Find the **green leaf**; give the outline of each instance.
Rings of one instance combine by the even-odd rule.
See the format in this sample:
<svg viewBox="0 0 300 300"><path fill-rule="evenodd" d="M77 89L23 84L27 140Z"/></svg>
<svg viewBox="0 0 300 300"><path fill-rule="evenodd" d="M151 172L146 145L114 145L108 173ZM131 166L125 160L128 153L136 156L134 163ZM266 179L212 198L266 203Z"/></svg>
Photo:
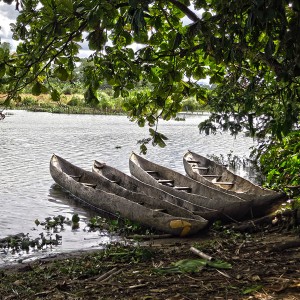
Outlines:
<svg viewBox="0 0 300 300"><path fill-rule="evenodd" d="M74 214L72 217L72 222L75 223L79 223L80 219L81 218L77 215L79 214Z"/></svg>
<svg viewBox="0 0 300 300"><path fill-rule="evenodd" d="M192 75L195 80L198 80L206 78L206 75L204 73L204 68L201 66L197 66L194 70L192 74Z"/></svg>
<svg viewBox="0 0 300 300"><path fill-rule="evenodd" d="M53 90L52 90L51 94L51 98L52 100L57 102L60 101L60 93L55 89Z"/></svg>
<svg viewBox="0 0 300 300"><path fill-rule="evenodd" d="M174 50L178 48L181 43L182 39L182 35L181 33L177 33L174 40L173 47Z"/></svg>
<svg viewBox="0 0 300 300"><path fill-rule="evenodd" d="M145 155L147 152L147 148L145 144L141 144L140 147L140 153Z"/></svg>
<svg viewBox="0 0 300 300"><path fill-rule="evenodd" d="M99 103L99 101L92 87L93 86L89 86L84 95L85 99L87 103L93 106L97 106Z"/></svg>
<svg viewBox="0 0 300 300"><path fill-rule="evenodd" d="M68 71L63 67L61 66L59 67L54 70L54 74L59 80L63 81L67 81L69 76Z"/></svg>
<svg viewBox="0 0 300 300"><path fill-rule="evenodd" d="M253 294L251 293L256 292L262 289L264 287L261 285L254 285L254 286L244 289L242 293L244 295Z"/></svg>
<svg viewBox="0 0 300 300"><path fill-rule="evenodd" d="M32 90L32 94L36 96L40 95L42 92L43 85L39 82L37 82L33 85Z"/></svg>
<svg viewBox="0 0 300 300"><path fill-rule="evenodd" d="M102 28L98 27L93 31L88 34L87 39L89 42L89 47L91 50L95 50L99 51L103 49L104 46L107 39L105 34Z"/></svg>
<svg viewBox="0 0 300 300"><path fill-rule="evenodd" d="M208 266L218 269L231 269L232 267L233 266L229 263L219 260L215 260L211 261L208 261L207 264Z"/></svg>
<svg viewBox="0 0 300 300"><path fill-rule="evenodd" d="M157 272L164 273L195 273L200 271L205 267L211 267L219 269L230 269L231 265L225 262L221 261L214 261L214 262L203 259L184 259L172 264L174 265L173 266L162 268L156 269Z"/></svg>
<svg viewBox="0 0 300 300"><path fill-rule="evenodd" d="M0 63L0 78L2 78L5 74L6 70L5 65L3 62L1 65Z"/></svg>

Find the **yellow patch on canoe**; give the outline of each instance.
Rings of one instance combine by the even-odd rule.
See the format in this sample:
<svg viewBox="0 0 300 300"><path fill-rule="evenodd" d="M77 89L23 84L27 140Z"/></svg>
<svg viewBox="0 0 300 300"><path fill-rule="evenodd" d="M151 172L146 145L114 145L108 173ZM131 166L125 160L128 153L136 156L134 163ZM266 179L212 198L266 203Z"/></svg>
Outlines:
<svg viewBox="0 0 300 300"><path fill-rule="evenodd" d="M181 233L180 236L186 236L189 232L191 228L191 223L187 222L188 221L178 220L173 220L171 221L170 222L170 227L173 229L179 228L183 228Z"/></svg>

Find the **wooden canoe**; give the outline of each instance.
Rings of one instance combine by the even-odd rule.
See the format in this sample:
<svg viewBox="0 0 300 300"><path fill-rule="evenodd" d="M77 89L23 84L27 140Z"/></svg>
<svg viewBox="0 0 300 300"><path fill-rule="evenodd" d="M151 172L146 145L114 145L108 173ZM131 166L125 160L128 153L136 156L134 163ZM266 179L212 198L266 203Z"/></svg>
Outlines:
<svg viewBox="0 0 300 300"><path fill-rule="evenodd" d="M252 202L241 198L218 189L209 187L182 174L173 170L150 161L134 153L132 153L129 160L129 165L131 174L138 179L165 191L178 197L198 205L219 211L221 216L220 218L224 220L238 220L242 219L251 212L251 208Z"/></svg>
<svg viewBox="0 0 300 300"><path fill-rule="evenodd" d="M180 208L174 206L160 206L152 200L147 202L149 198L144 195L133 195L137 198L131 197L132 199L116 195L113 190L105 191L103 187L103 181L101 177L93 172L87 171L70 163L57 155L53 155L50 161L50 173L55 182L79 199L94 208L114 214L120 214L121 217L126 218L139 223L144 226L151 227L163 232L178 236L185 236L197 233L207 225L208 221L198 215L193 218L185 218L180 215ZM174 214L173 216L170 212Z"/></svg>
<svg viewBox="0 0 300 300"><path fill-rule="evenodd" d="M271 205L285 198L285 194L261 187L238 175L233 173L225 166L217 163L203 156L190 151L188 151L183 157L183 162L185 170L188 176L195 180L200 182L210 187L212 187L222 191L226 190L228 194L239 196L241 198L252 201L252 212L257 215L266 213L266 210L270 209Z"/></svg>
<svg viewBox="0 0 300 300"><path fill-rule="evenodd" d="M131 176L130 176L119 170L102 162L94 161L92 171L101 176L103 181L102 188L108 191L113 190L115 194L127 198L131 196L137 198L136 194L142 194L151 198L147 201L155 201L155 203L160 202L157 205L162 208L172 206L180 208L181 217L193 218L197 215L209 220L214 220L220 218L220 213L216 210L197 205L181 198L175 196L155 187L145 183Z"/></svg>

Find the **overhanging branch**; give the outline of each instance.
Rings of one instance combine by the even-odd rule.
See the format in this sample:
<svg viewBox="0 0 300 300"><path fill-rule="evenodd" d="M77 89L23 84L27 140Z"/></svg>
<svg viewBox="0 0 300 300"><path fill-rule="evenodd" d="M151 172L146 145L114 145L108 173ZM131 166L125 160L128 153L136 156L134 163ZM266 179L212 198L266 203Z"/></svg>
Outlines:
<svg viewBox="0 0 300 300"><path fill-rule="evenodd" d="M172 4L178 8L183 12L185 13L188 18L194 22L196 22L200 20L200 19L192 10L182 3L177 0L169 0Z"/></svg>

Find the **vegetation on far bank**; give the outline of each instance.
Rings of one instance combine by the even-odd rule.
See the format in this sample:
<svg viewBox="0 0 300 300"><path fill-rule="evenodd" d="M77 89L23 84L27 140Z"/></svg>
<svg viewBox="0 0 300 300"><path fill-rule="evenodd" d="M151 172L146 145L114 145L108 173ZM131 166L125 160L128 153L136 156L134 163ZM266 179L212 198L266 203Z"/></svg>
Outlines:
<svg viewBox="0 0 300 300"><path fill-rule="evenodd" d="M74 114L127 114L126 107L129 103L133 101L132 99L136 98L139 91L139 89L133 91L126 98L120 97L115 98L111 88L102 89L98 91L99 103L92 105L85 100L82 88L74 88L69 87L62 90L62 93L58 101L53 101L50 94L33 95L29 89L28 92L21 93L16 99L10 101L9 105L4 105L4 99L1 104L1 98L5 99L6 95L4 94L0 95L0 108L5 109L24 109L29 111ZM183 102L182 111L188 112L207 111L209 108L200 104L194 97L187 97Z"/></svg>

